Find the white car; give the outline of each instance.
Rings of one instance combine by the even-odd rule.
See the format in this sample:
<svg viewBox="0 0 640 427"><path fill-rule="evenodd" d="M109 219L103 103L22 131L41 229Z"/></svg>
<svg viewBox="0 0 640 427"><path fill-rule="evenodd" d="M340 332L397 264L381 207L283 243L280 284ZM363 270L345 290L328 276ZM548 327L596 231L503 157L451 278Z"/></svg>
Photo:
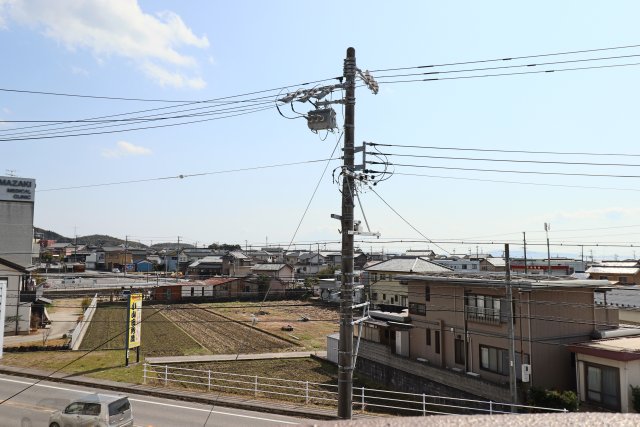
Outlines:
<svg viewBox="0 0 640 427"><path fill-rule="evenodd" d="M112 273L120 273L120 269L118 268L113 268L112 271Z"/></svg>
<svg viewBox="0 0 640 427"><path fill-rule="evenodd" d="M92 394L77 400L69 404L64 410L54 412L50 417L48 427L84 427L88 426L105 427L133 427L133 415L130 403L127 397L119 396L109 396L97 394Z"/></svg>

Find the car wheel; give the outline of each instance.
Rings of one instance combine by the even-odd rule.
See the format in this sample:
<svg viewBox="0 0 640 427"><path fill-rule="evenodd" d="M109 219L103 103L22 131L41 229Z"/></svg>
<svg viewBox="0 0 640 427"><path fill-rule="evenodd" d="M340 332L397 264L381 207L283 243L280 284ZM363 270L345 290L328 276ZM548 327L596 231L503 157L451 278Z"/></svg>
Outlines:
<svg viewBox="0 0 640 427"><path fill-rule="evenodd" d="M53 422L53 423L50 424L49 427L60 427L58 423Z"/></svg>

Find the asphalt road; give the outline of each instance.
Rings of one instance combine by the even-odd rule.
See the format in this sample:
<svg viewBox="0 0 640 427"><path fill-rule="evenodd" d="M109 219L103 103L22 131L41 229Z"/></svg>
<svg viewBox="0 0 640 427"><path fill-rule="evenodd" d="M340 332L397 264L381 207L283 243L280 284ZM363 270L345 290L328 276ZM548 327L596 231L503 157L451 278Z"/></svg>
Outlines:
<svg viewBox="0 0 640 427"><path fill-rule="evenodd" d="M308 426L311 420L297 419L290 417L219 407L213 408L207 405L129 394L134 416L134 425L140 427L153 427L198 426L202 427L225 426L271 426L303 424ZM97 393L112 395L120 395L111 391L104 391L76 386L43 381L4 403L0 404L0 427L26 427L47 426L50 414L55 410L64 408L68 403L86 394ZM35 382L31 379L4 375L0 375L0 402ZM209 419L205 425L208 415Z"/></svg>

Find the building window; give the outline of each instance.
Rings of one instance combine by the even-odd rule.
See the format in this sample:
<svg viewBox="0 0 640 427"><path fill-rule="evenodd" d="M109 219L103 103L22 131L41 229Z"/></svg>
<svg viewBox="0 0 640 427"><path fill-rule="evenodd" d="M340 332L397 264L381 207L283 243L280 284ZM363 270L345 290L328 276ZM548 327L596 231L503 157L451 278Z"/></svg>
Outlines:
<svg viewBox="0 0 640 427"><path fill-rule="evenodd" d="M466 312L466 318L470 320L476 320L486 322L495 323L506 322L506 315L501 317L501 310L502 306L500 297L470 294L466 296L465 306Z"/></svg>
<svg viewBox="0 0 640 427"><path fill-rule="evenodd" d="M585 375L587 379L587 400L599 404L606 408L618 411L620 410L620 396L619 369L607 366L585 363Z"/></svg>
<svg viewBox="0 0 640 427"><path fill-rule="evenodd" d="M191 287L190 290L190 296L194 297L192 296L194 296L194 287Z"/></svg>
<svg viewBox="0 0 640 427"><path fill-rule="evenodd" d="M420 315L422 316L426 315L426 306L425 304L413 303L409 303L409 313L411 314Z"/></svg>
<svg viewBox="0 0 640 427"><path fill-rule="evenodd" d="M435 330L435 352L436 354L440 354L440 331Z"/></svg>
<svg viewBox="0 0 640 427"><path fill-rule="evenodd" d="M382 297L383 301L386 301L386 294L382 294Z"/></svg>
<svg viewBox="0 0 640 427"><path fill-rule="evenodd" d="M206 288L202 287L201 292L202 296L205 296L205 289Z"/></svg>
<svg viewBox="0 0 640 427"><path fill-rule="evenodd" d="M627 283L627 278L626 276L622 276L618 278L618 281L621 283Z"/></svg>
<svg viewBox="0 0 640 427"><path fill-rule="evenodd" d="M600 275L599 279L602 280L608 280L608 277L604 275Z"/></svg>
<svg viewBox="0 0 640 427"><path fill-rule="evenodd" d="M431 330L432 329L428 328L426 330L426 344L427 346L431 346Z"/></svg>
<svg viewBox="0 0 640 427"><path fill-rule="evenodd" d="M375 301L378 299L378 294L376 293L372 293L372 300Z"/></svg>
<svg viewBox="0 0 640 427"><path fill-rule="evenodd" d="M481 369L496 373L503 375L508 375L509 364L508 359L508 354L507 350L498 348L480 345L480 365Z"/></svg>
<svg viewBox="0 0 640 427"><path fill-rule="evenodd" d="M427 286L425 288L425 301L430 301L430 288L431 287Z"/></svg>
<svg viewBox="0 0 640 427"><path fill-rule="evenodd" d="M463 270L466 270L467 268L467 264L463 264L462 267Z"/></svg>
<svg viewBox="0 0 640 427"><path fill-rule="evenodd" d="M454 343L455 363L457 364L464 365L465 363L465 357L464 340L460 337L462 336L457 336L455 339Z"/></svg>

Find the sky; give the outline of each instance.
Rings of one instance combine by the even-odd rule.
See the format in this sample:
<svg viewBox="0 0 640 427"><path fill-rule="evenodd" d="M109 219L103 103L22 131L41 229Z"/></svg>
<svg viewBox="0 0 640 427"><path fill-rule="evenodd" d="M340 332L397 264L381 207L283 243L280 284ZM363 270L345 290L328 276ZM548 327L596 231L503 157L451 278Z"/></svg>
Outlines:
<svg viewBox="0 0 640 427"><path fill-rule="evenodd" d="M525 231L529 256L546 256L544 223L550 223L551 255L622 259L634 256L640 233L639 165L637 103L639 98L638 72L640 64L640 47L608 49L640 45L639 4L633 1L443 2L326 1L321 3L293 1L164 1L0 0L0 54L4 57L0 90L0 173L37 179L34 225L66 236L104 234L149 243L178 240L201 246L216 242L306 248L339 248L339 223L329 217L340 212L340 191L331 174L339 167L343 114L336 104L339 130L312 134L302 115L314 108L309 104L281 105L282 116L274 107L278 97L301 88L338 83L347 47L355 47L358 68L371 71L381 87L376 96L363 86L356 89L355 140L394 145L380 148L394 173L373 188L361 187L358 195L371 230L381 232L381 238L359 237L357 245L368 252L431 248L440 253L500 252L508 242L514 255L521 254ZM505 61L481 62L486 60L599 49L606 50ZM82 123L76 121L98 118L129 119L146 115L145 121ZM516 73L607 65L601 68L530 74ZM183 116L211 111L203 108L229 108L214 116ZM171 115L174 119L146 120L153 114ZM546 153L515 153L477 150L541 151ZM428 77L447 80L397 82ZM44 92L92 97L58 96L28 92ZM412 67L452 63L458 64L421 69ZM441 159L433 157L479 158L488 160ZM246 101L221 106L220 100ZM487 172L486 168L519 172ZM441 74L410 75L433 71Z"/></svg>

